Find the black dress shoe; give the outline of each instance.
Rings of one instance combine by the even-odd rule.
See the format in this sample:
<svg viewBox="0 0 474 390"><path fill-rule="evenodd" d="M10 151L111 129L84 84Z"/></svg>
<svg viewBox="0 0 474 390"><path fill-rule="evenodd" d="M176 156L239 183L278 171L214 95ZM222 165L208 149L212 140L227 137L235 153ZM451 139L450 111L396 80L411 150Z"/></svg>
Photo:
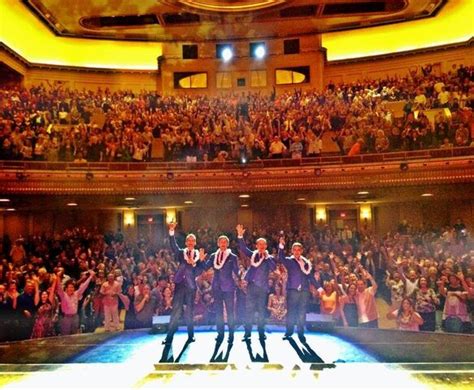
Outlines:
<svg viewBox="0 0 474 390"><path fill-rule="evenodd" d="M267 338L265 334L259 334L259 340L266 340Z"/></svg>
<svg viewBox="0 0 474 390"><path fill-rule="evenodd" d="M224 338L224 334L218 334L216 338L215 337L215 341L219 341L218 342L223 340Z"/></svg>
<svg viewBox="0 0 474 390"><path fill-rule="evenodd" d="M171 345L172 341L172 340L165 339L162 341L162 345Z"/></svg>
<svg viewBox="0 0 474 390"><path fill-rule="evenodd" d="M187 342L190 343L194 342L197 340L192 336L188 336Z"/></svg>
<svg viewBox="0 0 474 390"><path fill-rule="evenodd" d="M246 342L251 340L251 335L249 334L244 334L244 337L242 339L243 342Z"/></svg>
<svg viewBox="0 0 474 390"><path fill-rule="evenodd" d="M284 340L290 340L292 338L292 334L283 334L285 335L281 338Z"/></svg>

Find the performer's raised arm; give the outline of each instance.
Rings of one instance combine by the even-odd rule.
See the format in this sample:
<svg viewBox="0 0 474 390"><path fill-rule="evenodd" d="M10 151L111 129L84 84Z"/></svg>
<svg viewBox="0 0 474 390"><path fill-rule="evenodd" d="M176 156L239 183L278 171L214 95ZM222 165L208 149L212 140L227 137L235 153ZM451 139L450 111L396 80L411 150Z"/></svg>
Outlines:
<svg viewBox="0 0 474 390"><path fill-rule="evenodd" d="M253 253L246 245L244 240L244 236L245 230L243 226L244 225L238 224L236 227L238 242L239 248L246 256L250 257Z"/></svg>
<svg viewBox="0 0 474 390"><path fill-rule="evenodd" d="M173 221L168 224L169 232L169 237L170 245L172 250L175 255L179 253L180 249L178 245L177 244L175 236L175 231L177 224L177 223L173 222Z"/></svg>

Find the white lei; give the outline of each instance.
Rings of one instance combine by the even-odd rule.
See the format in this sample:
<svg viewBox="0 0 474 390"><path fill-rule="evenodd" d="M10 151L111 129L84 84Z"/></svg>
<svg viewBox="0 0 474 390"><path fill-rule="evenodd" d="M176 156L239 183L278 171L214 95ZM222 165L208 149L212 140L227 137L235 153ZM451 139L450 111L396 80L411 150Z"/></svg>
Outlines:
<svg viewBox="0 0 474 390"><path fill-rule="evenodd" d="M266 250L265 249L264 255L261 259L259 255L259 259L256 263L255 261L255 258L258 254L258 250L255 250L252 255L250 261L251 266L255 267L259 267L262 263L269 255L268 251Z"/></svg>
<svg viewBox="0 0 474 390"><path fill-rule="evenodd" d="M195 249L191 251L194 252L194 256L190 257L188 255L188 249L184 249L183 252L184 259L185 259L187 264L191 264L194 268L196 266L198 261L199 261L199 251Z"/></svg>
<svg viewBox="0 0 474 390"><path fill-rule="evenodd" d="M220 270L225 264L227 257L230 255L231 251L230 249L227 249L223 252L219 249L215 252L215 255L213 265L215 269ZM222 261L220 265L218 265L218 258L221 253L223 253L223 255Z"/></svg>
<svg viewBox="0 0 474 390"><path fill-rule="evenodd" d="M311 273L312 267L311 263L309 260L302 256L299 257L299 259L295 259L297 258L293 256L290 257L295 260L298 264L300 268L300 269L305 275L309 275ZM304 267L307 265L309 267Z"/></svg>

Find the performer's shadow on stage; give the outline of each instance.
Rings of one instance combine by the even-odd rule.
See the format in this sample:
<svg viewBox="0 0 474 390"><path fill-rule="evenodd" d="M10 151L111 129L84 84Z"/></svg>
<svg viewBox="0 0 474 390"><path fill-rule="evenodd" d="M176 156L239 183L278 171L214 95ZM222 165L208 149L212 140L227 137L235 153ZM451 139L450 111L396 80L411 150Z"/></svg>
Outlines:
<svg viewBox="0 0 474 390"><path fill-rule="evenodd" d="M295 350L302 362L307 363L324 363L323 359L317 355L315 351L311 348L307 342L302 342L302 348L299 346L293 338L289 338L288 340L293 349Z"/></svg>
<svg viewBox="0 0 474 390"><path fill-rule="evenodd" d="M178 363L182 357L187 348L187 347L193 342L188 339L183 346L179 354L175 360L174 358L172 344L166 344L163 350L161 358L159 362L162 363Z"/></svg>
<svg viewBox="0 0 474 390"><path fill-rule="evenodd" d="M252 362L262 362L264 363L269 362L268 356L266 348L266 344L264 339L259 339L259 343L262 349L261 350L261 355L258 350L257 352L258 347L256 348L252 348L252 344L250 340L245 341L250 358Z"/></svg>
<svg viewBox="0 0 474 390"><path fill-rule="evenodd" d="M215 363L223 363L228 362L229 357L233 346L233 343L225 343L224 349L223 347L221 351L221 347L223 343L223 339L217 339L216 342L212 357L211 356L210 362Z"/></svg>

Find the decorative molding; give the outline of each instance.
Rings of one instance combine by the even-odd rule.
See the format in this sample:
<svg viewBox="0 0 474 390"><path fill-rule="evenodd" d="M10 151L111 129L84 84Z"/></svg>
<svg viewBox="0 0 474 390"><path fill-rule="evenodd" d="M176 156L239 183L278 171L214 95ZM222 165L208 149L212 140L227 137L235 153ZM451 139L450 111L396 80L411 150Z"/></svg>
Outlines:
<svg viewBox="0 0 474 390"><path fill-rule="evenodd" d="M4 169L0 171L0 193L9 194L125 194L133 195L144 194L216 193L231 193L240 192L244 187L247 192L310 190L327 190L361 188L380 188L425 185L474 183L474 164L471 158L454 158L449 160L436 160L432 161L418 160L408 162L409 169L401 172L400 161L388 163L318 166L275 168L255 168L243 169L235 168L208 170L186 170L108 171L92 169L73 171L33 170L16 170ZM92 178L85 178L88 172L93 174Z"/></svg>

